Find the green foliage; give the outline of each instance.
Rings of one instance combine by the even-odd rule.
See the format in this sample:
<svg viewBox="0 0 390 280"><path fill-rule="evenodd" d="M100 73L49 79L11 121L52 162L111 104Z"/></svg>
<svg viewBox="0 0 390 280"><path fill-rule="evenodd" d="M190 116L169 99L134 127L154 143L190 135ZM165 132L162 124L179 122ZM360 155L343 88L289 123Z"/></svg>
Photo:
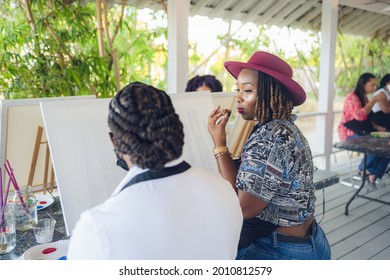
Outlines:
<svg viewBox="0 0 390 280"><path fill-rule="evenodd" d="M111 97L116 91L116 82L114 73L112 51L117 50L121 87L133 81L142 81L163 89L167 88L167 15L162 11L148 11L151 19L146 22L140 21L139 11L129 6L125 6L125 13L112 49L110 49L106 39L104 43L107 56L99 57L96 21L96 4L90 1L86 6L82 6L79 1L45 0L30 0L35 26L30 25L24 0L2 0L0 4L0 90L1 98L26 98L94 94L100 97ZM308 94L316 100L318 92L318 87L321 44L320 33L306 32L310 42L303 42L311 48L303 50L302 46L295 45L296 56L287 56L282 47L290 42L275 42L268 26L260 25L248 31L259 35L250 37L239 32L232 34L215 34L221 45L209 58L200 52L196 43L189 42L189 67L191 75L213 74L222 82L225 90L230 91L235 87L235 80L224 70L223 63L226 59L246 61L256 50L266 50L285 58L295 70L304 69L304 75L297 78L309 81ZM336 94L343 96L353 89L359 76L364 72L371 72L380 78L390 70L390 48L387 42L377 39L364 38L339 34L336 52ZM114 5L108 12L110 34L114 33L121 11L121 5Z"/></svg>
<svg viewBox="0 0 390 280"><path fill-rule="evenodd" d="M30 25L27 16L27 7L20 1L5 0L0 2L0 9L2 13L0 20L0 59L1 63L0 84L0 93L7 99L95 94L100 97L112 96L116 91L116 86L113 68L113 61L111 56L100 57L98 51L95 3L90 3L86 6L82 6L79 1L62 1L58 0L48 1L31 1L31 9L34 20L35 26ZM123 85L136 80L155 84L162 87L165 85L165 74L153 79L152 71L164 73L164 69L160 69L155 65L166 65L166 26L159 26L151 28L147 25L137 22L137 12L134 8L126 7L124 19L114 45L118 52L121 81ZM120 13L121 6L113 6L109 12L110 19L117 18ZM163 13L154 13L155 18L160 20L166 18ZM110 31L113 32L116 22L110 23ZM105 42L106 52L110 53L107 42ZM162 43L156 44L158 38Z"/></svg>
<svg viewBox="0 0 390 280"><path fill-rule="evenodd" d="M344 96L354 89L357 81L360 75L366 72L369 72L373 74L380 80L386 73L390 73L390 48L389 43L377 38L373 39L364 37L359 37L339 34L338 39L338 46L336 50L336 63L337 67L336 80L336 93L339 95Z"/></svg>
<svg viewBox="0 0 390 280"><path fill-rule="evenodd" d="M54 1L56 7L49 7L46 1L30 1L35 24L35 30L28 23L26 6L20 4L16 6L17 1L3 1L0 8L9 11L12 6L16 7L12 13L4 13L5 17L0 18L0 25L2 29L0 41L3 45L0 51L0 55L2 63L1 82L0 89L5 98L22 98L60 96L91 94L91 88L99 88L97 77L107 72L105 60L99 58L96 54L83 51L86 46L96 44L96 39L93 33L95 29L94 25L93 10L89 7L83 7L77 2L71 5L64 6L61 1ZM104 83L104 87L110 88L109 84Z"/></svg>

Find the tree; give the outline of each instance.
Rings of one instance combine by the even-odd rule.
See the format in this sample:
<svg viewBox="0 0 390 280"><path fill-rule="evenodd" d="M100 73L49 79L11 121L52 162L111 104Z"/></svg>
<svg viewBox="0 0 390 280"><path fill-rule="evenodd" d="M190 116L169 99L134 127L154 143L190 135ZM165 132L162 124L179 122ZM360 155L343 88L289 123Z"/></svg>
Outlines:
<svg viewBox="0 0 390 280"><path fill-rule="evenodd" d="M360 75L366 72L369 72L376 75L379 80L384 74L389 73L390 65L390 47L387 42L377 38L357 37L359 36L345 35L340 33L337 39L338 44L336 51L336 93L342 96L344 96L355 88L358 79Z"/></svg>
<svg viewBox="0 0 390 280"><path fill-rule="evenodd" d="M19 98L61 96L95 94L100 97L112 96L118 88L118 79L114 78L120 76L119 83L126 84L130 81L138 80L162 86L166 77L163 75L156 79L148 75L152 70L159 69L154 67L156 61L166 65L166 47L162 44L156 44L155 39L162 38L166 40L166 26L150 27L137 21L137 9L115 5L110 9L111 15L106 9L105 14L105 22L106 32L111 40L106 42L103 47L107 55L99 56L98 40L96 23L96 5L92 2L83 7L79 1L42 0L28 1L17 1L5 0L0 3L2 14L0 21L0 58L1 62L0 91L6 99ZM117 19L118 14L123 16L124 20L119 20L110 34L111 19ZM158 13L154 16L164 18L164 14Z"/></svg>
<svg viewBox="0 0 390 280"><path fill-rule="evenodd" d="M113 96L118 89L132 81L142 81L163 89L167 88L167 20L166 7L161 11L149 11L150 19L142 22L139 18L140 11L125 4L124 0L118 5L108 6L106 0L96 0L98 4L91 2L83 6L80 1L70 0L2 0L0 4L0 59L1 63L0 82L0 91L4 98L22 98L94 94L99 97ZM233 90L235 82L222 67L225 60L247 60L253 52L262 49L286 58L287 62L295 69L307 69L303 72L310 84L309 94L317 98L320 57L320 34L307 31L308 37L313 38L310 50L303 50L301 46L295 44L296 56L286 56L282 48L283 42L276 42L272 35L272 27L264 25L250 27L249 32L257 35L249 37L240 33L240 29L248 26L244 24L232 31L230 22L227 32L214 35L220 40L220 46L207 57L198 51L196 43L189 43L189 76L200 74L205 71L218 77L227 91ZM388 43L376 38L364 38L339 34L336 52L336 94L343 95L352 90L360 74L364 72L371 72L379 78L389 71L390 59L390 49Z"/></svg>

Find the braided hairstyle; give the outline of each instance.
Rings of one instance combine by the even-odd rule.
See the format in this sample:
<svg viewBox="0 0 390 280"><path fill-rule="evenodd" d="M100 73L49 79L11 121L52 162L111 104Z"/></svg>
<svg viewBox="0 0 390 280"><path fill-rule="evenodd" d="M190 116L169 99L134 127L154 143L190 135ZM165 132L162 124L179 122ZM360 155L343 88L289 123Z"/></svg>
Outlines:
<svg viewBox="0 0 390 280"><path fill-rule="evenodd" d="M257 99L257 103L255 115L259 123L265 123L270 121L274 119L280 119L285 120L289 119L292 113L293 103L290 98L287 90L283 84L273 77L265 73L257 70L258 82L257 90L258 94Z"/></svg>
<svg viewBox="0 0 390 280"><path fill-rule="evenodd" d="M157 169L162 169L166 163L178 158L182 154L182 150L184 143L184 138L183 125L175 111L170 98L165 92L140 82L133 82L128 85L118 92L110 103L109 107L108 124L113 134L117 152L131 156L131 162L142 168Z"/></svg>

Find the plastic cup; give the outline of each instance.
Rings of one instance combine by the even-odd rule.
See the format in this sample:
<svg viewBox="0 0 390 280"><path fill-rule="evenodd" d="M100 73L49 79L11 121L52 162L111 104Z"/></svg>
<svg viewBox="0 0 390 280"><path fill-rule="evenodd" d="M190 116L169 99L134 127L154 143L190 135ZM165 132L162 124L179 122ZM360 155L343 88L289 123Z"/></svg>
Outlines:
<svg viewBox="0 0 390 280"><path fill-rule="evenodd" d="M33 231L37 242L40 243L46 243L51 241L53 237L56 221L53 219L43 219L38 221L33 227Z"/></svg>

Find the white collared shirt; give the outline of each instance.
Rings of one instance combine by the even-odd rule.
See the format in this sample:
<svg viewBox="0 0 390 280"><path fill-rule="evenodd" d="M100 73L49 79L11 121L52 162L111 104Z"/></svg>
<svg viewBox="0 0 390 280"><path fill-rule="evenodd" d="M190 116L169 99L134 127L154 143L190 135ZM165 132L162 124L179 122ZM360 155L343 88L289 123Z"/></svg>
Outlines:
<svg viewBox="0 0 390 280"><path fill-rule="evenodd" d="M237 196L228 182L219 175L194 167L182 173L164 178L141 182L133 185L120 192L123 186L133 177L148 170L137 167L132 167L110 197L104 203L84 212L73 230L67 256L68 259L136 259L140 260L153 259L159 260L166 259L234 259L236 255L243 217ZM180 157L165 166L174 166L184 160Z"/></svg>

